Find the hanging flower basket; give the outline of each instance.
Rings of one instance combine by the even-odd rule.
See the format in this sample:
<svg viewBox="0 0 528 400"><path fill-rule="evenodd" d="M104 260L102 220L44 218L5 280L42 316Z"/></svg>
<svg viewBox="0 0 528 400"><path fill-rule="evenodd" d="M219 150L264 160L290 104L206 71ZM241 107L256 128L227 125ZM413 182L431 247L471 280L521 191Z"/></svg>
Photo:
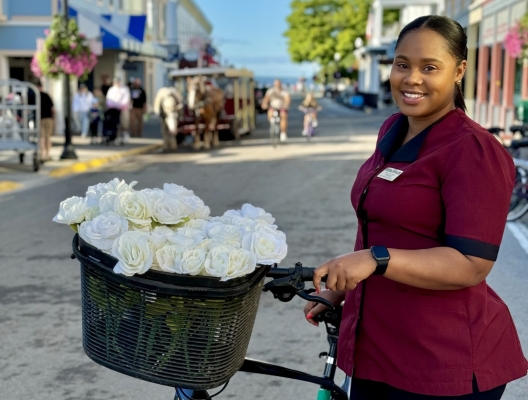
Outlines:
<svg viewBox="0 0 528 400"><path fill-rule="evenodd" d="M75 77L81 80L86 80L97 63L97 57L91 50L89 42L84 35L79 33L76 21L73 19L66 20L64 16L56 15L53 20L50 29L45 31L46 37L43 48L36 52L31 63L31 69L34 75L39 78L43 76L54 79L58 78L63 74L67 74Z"/></svg>
<svg viewBox="0 0 528 400"><path fill-rule="evenodd" d="M525 60L528 60L528 14L525 14L518 23L509 30L504 40L504 46L506 51L510 56L514 58L518 58L521 63Z"/></svg>

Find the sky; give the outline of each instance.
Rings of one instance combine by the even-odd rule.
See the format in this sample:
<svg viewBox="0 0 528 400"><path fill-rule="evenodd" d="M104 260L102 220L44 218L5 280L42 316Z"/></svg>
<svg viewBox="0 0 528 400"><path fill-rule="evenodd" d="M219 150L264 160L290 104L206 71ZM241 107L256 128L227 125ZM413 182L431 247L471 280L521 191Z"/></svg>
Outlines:
<svg viewBox="0 0 528 400"><path fill-rule="evenodd" d="M193 0L213 26L212 36L214 45L220 50L222 65L226 61L238 68L244 67L253 71L255 76L262 77L297 78L301 77L311 78L317 70L315 66L309 63L297 64L291 62L287 50L287 41L283 34L288 28L286 18L290 13L290 0Z"/></svg>

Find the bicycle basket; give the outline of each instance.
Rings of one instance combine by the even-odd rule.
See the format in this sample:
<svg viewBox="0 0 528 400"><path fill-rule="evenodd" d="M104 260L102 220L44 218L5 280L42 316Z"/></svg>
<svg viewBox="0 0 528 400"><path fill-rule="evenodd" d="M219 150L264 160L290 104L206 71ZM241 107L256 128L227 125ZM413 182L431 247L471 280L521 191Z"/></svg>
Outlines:
<svg viewBox="0 0 528 400"><path fill-rule="evenodd" d="M224 282L214 278L186 276L152 271L140 276L127 277L112 272L117 260L84 242L76 235L73 241L73 252L81 264L83 346L86 353L92 360L115 371L140 379L164 385L199 390L208 390L226 383L242 366L252 332L264 279L269 267L263 266L250 275Z"/></svg>

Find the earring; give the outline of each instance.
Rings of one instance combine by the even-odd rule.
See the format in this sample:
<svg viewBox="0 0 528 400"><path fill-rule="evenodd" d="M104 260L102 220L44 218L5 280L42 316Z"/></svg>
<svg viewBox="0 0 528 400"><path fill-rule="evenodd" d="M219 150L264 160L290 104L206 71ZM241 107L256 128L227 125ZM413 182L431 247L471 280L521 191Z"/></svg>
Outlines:
<svg viewBox="0 0 528 400"><path fill-rule="evenodd" d="M461 85L461 80L460 80L456 82L458 84L456 85Z"/></svg>

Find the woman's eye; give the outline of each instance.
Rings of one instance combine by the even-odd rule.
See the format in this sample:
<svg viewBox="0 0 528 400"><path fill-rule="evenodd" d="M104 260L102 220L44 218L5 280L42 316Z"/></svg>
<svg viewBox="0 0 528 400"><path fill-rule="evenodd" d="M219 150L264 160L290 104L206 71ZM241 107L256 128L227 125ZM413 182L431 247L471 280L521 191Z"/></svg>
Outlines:
<svg viewBox="0 0 528 400"><path fill-rule="evenodd" d="M427 71L431 71L436 70L436 67L432 66L426 66L424 69Z"/></svg>
<svg viewBox="0 0 528 400"><path fill-rule="evenodd" d="M406 68L407 66L407 65L403 63L399 63L398 62L397 67L402 68Z"/></svg>

